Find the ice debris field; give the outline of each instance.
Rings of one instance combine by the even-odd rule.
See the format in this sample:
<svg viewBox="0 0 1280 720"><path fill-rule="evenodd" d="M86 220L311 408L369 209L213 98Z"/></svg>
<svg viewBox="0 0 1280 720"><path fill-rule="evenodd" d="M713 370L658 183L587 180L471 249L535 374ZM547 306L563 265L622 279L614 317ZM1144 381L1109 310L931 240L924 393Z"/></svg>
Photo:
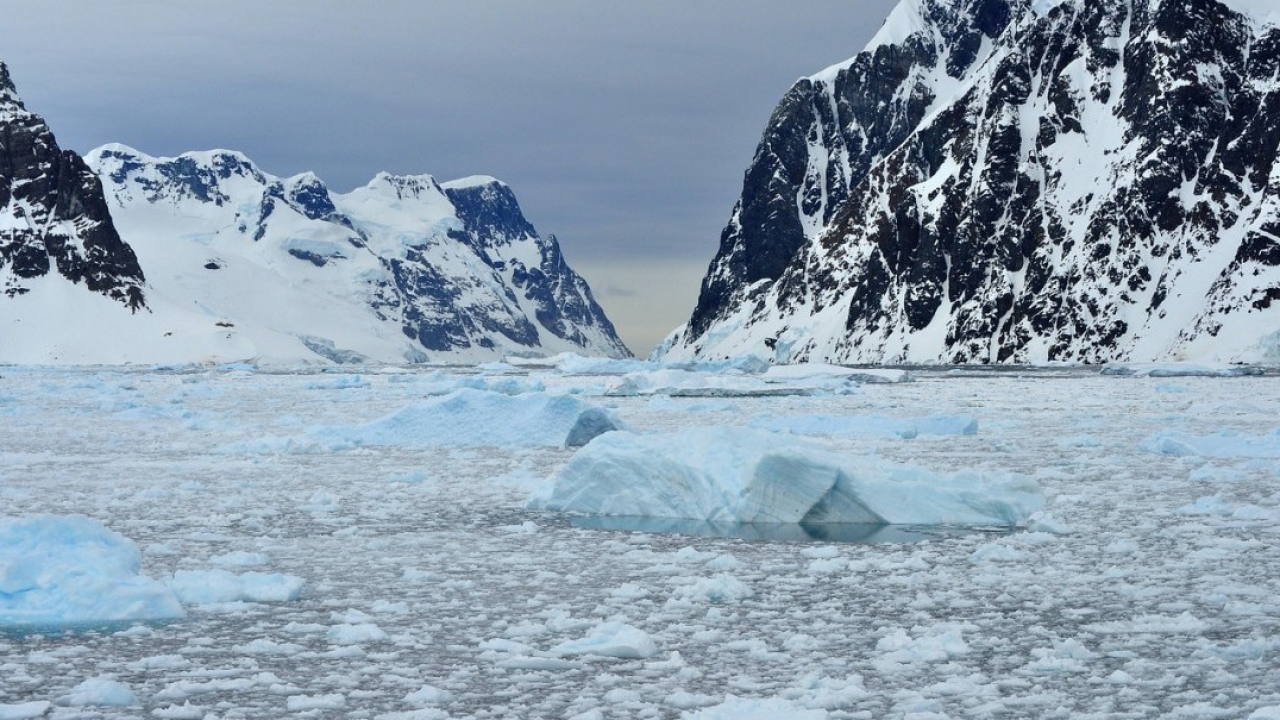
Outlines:
<svg viewBox="0 0 1280 720"><path fill-rule="evenodd" d="M0 367L0 719L17 718L653 718L817 720L847 718L1280 718L1280 373L1202 366L875 370L814 366L765 367L752 359L666 365L568 356L466 367L258 368L249 366L138 368ZM726 524L749 528L732 538L695 530ZM840 533L845 524L884 531Z"/></svg>

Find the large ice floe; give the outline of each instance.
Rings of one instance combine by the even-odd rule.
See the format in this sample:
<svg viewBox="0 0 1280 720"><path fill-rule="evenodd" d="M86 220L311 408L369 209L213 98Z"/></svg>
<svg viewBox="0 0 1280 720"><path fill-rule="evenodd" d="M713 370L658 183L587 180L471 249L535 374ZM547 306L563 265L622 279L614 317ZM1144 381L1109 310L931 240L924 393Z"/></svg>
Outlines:
<svg viewBox="0 0 1280 720"><path fill-rule="evenodd" d="M610 410L591 404L571 395L536 392L513 395L497 392L464 388L445 395L410 405L379 419L360 425L316 427L310 431L312 438L328 446L383 446L428 447L447 445L468 446L520 446L575 447L584 445L597 435L622 428L622 424Z"/></svg>
<svg viewBox="0 0 1280 720"><path fill-rule="evenodd" d="M77 515L36 515L19 518L0 518L0 628L59 628L137 620L159 620L185 617L185 612L176 596L165 584L139 573L142 556L133 541L106 528L97 520Z"/></svg>
<svg viewBox="0 0 1280 720"><path fill-rule="evenodd" d="M1045 504L1042 492L1036 481L1019 475L965 472L943 475L869 458L847 457L785 435L744 428L720 427L654 435L619 432L599 437L577 452L552 480L537 490L529 502L529 508L580 514L695 519L713 522L822 524L827 523L1017 526Z"/></svg>

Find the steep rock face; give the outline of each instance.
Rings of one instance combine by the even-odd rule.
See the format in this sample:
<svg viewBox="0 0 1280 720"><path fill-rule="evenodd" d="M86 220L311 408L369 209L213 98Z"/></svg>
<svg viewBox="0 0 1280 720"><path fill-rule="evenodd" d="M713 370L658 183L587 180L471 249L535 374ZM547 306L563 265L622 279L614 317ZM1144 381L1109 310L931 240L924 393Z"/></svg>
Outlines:
<svg viewBox="0 0 1280 720"><path fill-rule="evenodd" d="M691 321L672 336L660 352L677 357L759 353L783 362L809 358L845 362L1018 362L1050 360L1275 359L1280 329L1280 75L1280 31L1251 0L1130 3L906 0L867 49L851 60L797 83L775 111L744 182L744 194L726 230Z"/></svg>
<svg viewBox="0 0 1280 720"><path fill-rule="evenodd" d="M629 354L583 280L564 264L554 238L542 238L523 216L510 188L491 178L474 178L442 185L429 176L378 175L366 186L345 194L333 193L312 173L282 179L263 172L243 154L227 151L188 153L175 158L154 158L122 145L108 145L88 153L87 161L105 182L109 201L121 231L137 249L157 294L196 306L232 327L294 338L312 352L335 361L489 360L507 353L575 351L616 356Z"/></svg>
<svg viewBox="0 0 1280 720"><path fill-rule="evenodd" d="M28 293L38 280L53 272L71 282L119 302L132 311L145 310L144 275L133 250L120 237L112 223L99 180L76 153L61 150L43 118L27 110L17 94L4 62L0 62L0 289L8 299Z"/></svg>

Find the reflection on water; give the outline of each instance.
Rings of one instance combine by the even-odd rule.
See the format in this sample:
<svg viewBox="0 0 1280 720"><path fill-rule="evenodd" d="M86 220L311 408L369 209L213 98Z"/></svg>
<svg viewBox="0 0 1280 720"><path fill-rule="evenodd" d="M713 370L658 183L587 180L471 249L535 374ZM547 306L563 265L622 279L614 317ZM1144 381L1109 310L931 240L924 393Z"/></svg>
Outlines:
<svg viewBox="0 0 1280 720"><path fill-rule="evenodd" d="M858 544L909 543L978 533L987 534L1007 534L1011 530L1000 528L977 528L950 526L912 525L845 524L737 523L671 518L620 516L575 516L570 518L570 524L575 527L600 530L668 533L769 542L825 542Z"/></svg>

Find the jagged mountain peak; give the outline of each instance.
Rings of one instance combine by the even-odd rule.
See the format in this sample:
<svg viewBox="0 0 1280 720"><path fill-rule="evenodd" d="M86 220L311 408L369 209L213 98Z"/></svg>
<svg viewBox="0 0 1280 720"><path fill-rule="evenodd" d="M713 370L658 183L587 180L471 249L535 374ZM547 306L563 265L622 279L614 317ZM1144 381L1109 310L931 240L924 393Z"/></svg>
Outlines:
<svg viewBox="0 0 1280 720"><path fill-rule="evenodd" d="M88 156L107 185L123 231L157 268L151 281L165 298L195 297L198 304L259 346L283 357L319 356L336 362L493 359L507 353L578 351L625 356L626 350L584 283L563 261L554 239L541 238L523 216L510 188L501 182L471 183L446 189L429 175L400 176L383 173L347 194L335 193L313 172L282 179L264 172L241 153L214 151L186 153L175 158L158 158L117 146L104 146Z"/></svg>
<svg viewBox="0 0 1280 720"><path fill-rule="evenodd" d="M9 111L25 111L25 106L19 98L17 94L16 88L11 78L6 64L0 60L0 112Z"/></svg>
<svg viewBox="0 0 1280 720"><path fill-rule="evenodd" d="M443 189L433 176L425 174L413 175L396 175L384 171L377 173L373 179L362 188L358 188L357 192L363 190L383 194L390 192L399 200L433 199L438 196L443 194Z"/></svg>
<svg viewBox="0 0 1280 720"><path fill-rule="evenodd" d="M6 312L13 302L27 306L54 298L81 297L76 293L61 293L47 289L60 278L118 303L105 305L119 311L121 305L133 313L147 309L143 272L131 247L120 238L112 221L99 180L77 154L62 150L42 117L27 110L19 98L6 65L0 61L0 293ZM12 332L12 317L6 313L0 316L8 325L4 331Z"/></svg>
<svg viewBox="0 0 1280 720"><path fill-rule="evenodd" d="M487 175L474 175L447 181L440 185L447 190L457 190L475 187L491 186L496 185L505 187L506 183L494 177Z"/></svg>
<svg viewBox="0 0 1280 720"><path fill-rule="evenodd" d="M777 107L766 129L690 321L663 346L665 354L709 356L756 353L782 361L821 359L839 362L993 362L1280 358L1280 176L1276 161L1280 132L1280 30L1264 22L1274 11L1253 0L1099 3L1070 0L905 0L866 51L796 84Z"/></svg>

